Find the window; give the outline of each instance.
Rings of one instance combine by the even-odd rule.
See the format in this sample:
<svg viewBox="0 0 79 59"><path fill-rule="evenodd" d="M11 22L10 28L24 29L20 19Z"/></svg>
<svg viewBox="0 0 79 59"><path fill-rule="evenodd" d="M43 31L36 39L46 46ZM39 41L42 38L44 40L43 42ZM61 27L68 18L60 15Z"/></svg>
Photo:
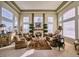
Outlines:
<svg viewBox="0 0 79 59"><path fill-rule="evenodd" d="M42 28L43 24L43 17L37 16L39 17L34 17L34 27L40 29L38 28Z"/></svg>
<svg viewBox="0 0 79 59"><path fill-rule="evenodd" d="M2 23L6 25L6 31L8 32L12 32L13 30L13 21L7 19L3 19L2 22Z"/></svg>
<svg viewBox="0 0 79 59"><path fill-rule="evenodd" d="M23 32L28 33L29 31L29 17L24 17L23 20Z"/></svg>
<svg viewBox="0 0 79 59"><path fill-rule="evenodd" d="M63 14L63 19L66 20L75 16L75 8L73 8Z"/></svg>
<svg viewBox="0 0 79 59"><path fill-rule="evenodd" d="M29 17L24 17L23 22L26 23L24 24L29 23Z"/></svg>
<svg viewBox="0 0 79 59"><path fill-rule="evenodd" d="M67 37L69 37L75 39L75 22L74 18L72 19L70 18L75 17L75 8L73 8L63 14L63 35ZM66 20L66 21L65 22L65 20Z"/></svg>
<svg viewBox="0 0 79 59"><path fill-rule="evenodd" d="M49 33L53 32L53 17L48 17L48 33Z"/></svg>
<svg viewBox="0 0 79 59"><path fill-rule="evenodd" d="M13 19L13 15L12 12L11 12L8 10L4 8L2 8L2 17L8 18L8 19L12 20Z"/></svg>
<svg viewBox="0 0 79 59"><path fill-rule="evenodd" d="M6 26L6 31L8 32L12 32L13 30L13 14L8 10L4 8L2 8L2 18L3 16L2 24L5 24Z"/></svg>
<svg viewBox="0 0 79 59"><path fill-rule="evenodd" d="M74 38L75 40L75 20L71 21L65 22L63 24L63 35L67 37Z"/></svg>

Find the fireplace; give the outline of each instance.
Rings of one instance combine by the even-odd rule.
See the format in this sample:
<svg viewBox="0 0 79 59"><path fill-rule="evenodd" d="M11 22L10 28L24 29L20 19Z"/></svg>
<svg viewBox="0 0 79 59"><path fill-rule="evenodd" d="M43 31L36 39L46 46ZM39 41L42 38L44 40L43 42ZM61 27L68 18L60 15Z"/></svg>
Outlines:
<svg viewBox="0 0 79 59"><path fill-rule="evenodd" d="M34 35L37 33L41 33L42 38L43 36L43 30L41 28L40 30L38 29L36 30L34 30Z"/></svg>

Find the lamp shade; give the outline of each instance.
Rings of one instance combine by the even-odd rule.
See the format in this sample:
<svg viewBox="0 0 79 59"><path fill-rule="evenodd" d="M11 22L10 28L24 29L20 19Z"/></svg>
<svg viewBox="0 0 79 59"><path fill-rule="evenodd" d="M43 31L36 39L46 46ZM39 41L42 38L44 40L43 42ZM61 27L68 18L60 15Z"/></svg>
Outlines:
<svg viewBox="0 0 79 59"><path fill-rule="evenodd" d="M6 27L6 25L4 24L0 24L0 27Z"/></svg>

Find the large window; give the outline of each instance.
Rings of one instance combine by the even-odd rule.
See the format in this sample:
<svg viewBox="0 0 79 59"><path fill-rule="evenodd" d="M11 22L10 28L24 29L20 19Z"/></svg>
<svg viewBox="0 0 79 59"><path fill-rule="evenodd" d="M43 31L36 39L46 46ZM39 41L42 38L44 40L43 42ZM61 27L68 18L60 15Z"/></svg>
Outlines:
<svg viewBox="0 0 79 59"><path fill-rule="evenodd" d="M63 20L65 20L71 18L75 16L75 8L73 8L69 10L63 14Z"/></svg>
<svg viewBox="0 0 79 59"><path fill-rule="evenodd" d="M24 17L23 20L23 31L24 33L28 33L29 31L29 17Z"/></svg>
<svg viewBox="0 0 79 59"><path fill-rule="evenodd" d="M48 33L52 33L53 31L53 17L48 17Z"/></svg>
<svg viewBox="0 0 79 59"><path fill-rule="evenodd" d="M8 32L12 32L13 30L13 21L12 20L4 19L1 21L3 22L1 23L6 25L6 31Z"/></svg>
<svg viewBox="0 0 79 59"><path fill-rule="evenodd" d="M13 13L8 10L4 8L2 8L2 16L4 17L12 20L13 18Z"/></svg>
<svg viewBox="0 0 79 59"><path fill-rule="evenodd" d="M65 22L63 24L63 35L67 37L74 38L75 40L75 20L71 21Z"/></svg>
<svg viewBox="0 0 79 59"><path fill-rule="evenodd" d="M41 29L43 25L43 17L37 16L39 17L34 17L34 28L37 29Z"/></svg>
<svg viewBox="0 0 79 59"><path fill-rule="evenodd" d="M12 12L11 12L8 10L4 8L2 8L2 16L3 18L2 23L6 25L6 31L8 32L12 32L13 30L13 16Z"/></svg>
<svg viewBox="0 0 79 59"><path fill-rule="evenodd" d="M63 35L67 37L75 39L75 17L74 19L75 15L75 8L73 8L69 10L63 14ZM72 18L73 16L73 20Z"/></svg>

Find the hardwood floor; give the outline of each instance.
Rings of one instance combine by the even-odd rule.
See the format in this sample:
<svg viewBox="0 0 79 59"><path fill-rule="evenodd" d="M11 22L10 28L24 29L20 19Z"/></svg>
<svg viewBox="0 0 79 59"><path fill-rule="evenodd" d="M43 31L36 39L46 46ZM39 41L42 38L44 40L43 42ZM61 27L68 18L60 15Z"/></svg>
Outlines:
<svg viewBox="0 0 79 59"><path fill-rule="evenodd" d="M78 56L75 50L73 45L69 43L65 42L66 46L65 44L65 50L61 49L62 50L58 51L58 48L52 48L52 50L42 50L32 49L26 48L20 49L16 49L15 50L14 45L11 45L5 48L0 48L0 57L79 57L79 54Z"/></svg>

